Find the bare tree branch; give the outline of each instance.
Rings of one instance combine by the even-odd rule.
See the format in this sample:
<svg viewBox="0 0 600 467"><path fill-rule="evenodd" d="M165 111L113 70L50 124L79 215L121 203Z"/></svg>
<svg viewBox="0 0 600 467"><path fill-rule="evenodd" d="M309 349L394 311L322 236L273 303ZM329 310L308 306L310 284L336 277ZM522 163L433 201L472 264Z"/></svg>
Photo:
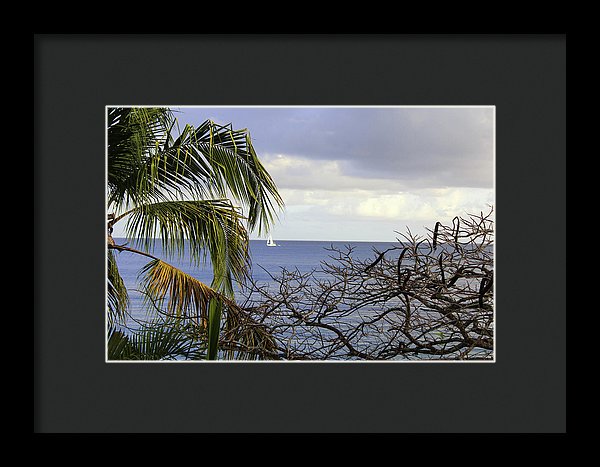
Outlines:
<svg viewBox="0 0 600 467"><path fill-rule="evenodd" d="M246 301L242 306L271 336L277 350L262 355L269 358L318 360L375 360L429 358L442 359L492 359L494 350L493 261L493 221L491 208L488 214L470 215L466 218L455 217L449 227L438 221L426 239L413 235L409 230L398 239L399 245L376 253L376 259L361 260L354 257L352 247L328 248L330 259L322 262L320 268L307 272L282 269L279 275L268 273L274 286L250 280L243 292Z"/></svg>

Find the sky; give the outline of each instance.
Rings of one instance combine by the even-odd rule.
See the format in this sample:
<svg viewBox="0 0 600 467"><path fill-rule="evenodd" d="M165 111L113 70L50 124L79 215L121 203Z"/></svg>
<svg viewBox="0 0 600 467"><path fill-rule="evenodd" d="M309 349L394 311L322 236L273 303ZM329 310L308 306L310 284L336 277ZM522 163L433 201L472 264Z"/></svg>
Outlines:
<svg viewBox="0 0 600 467"><path fill-rule="evenodd" d="M425 227L432 229L437 221L452 225L452 218L482 211L487 212L494 201L494 107L383 107L172 107L180 125L187 123L197 125L208 119L224 124L232 123L235 129L248 128L258 156L274 180L285 203L285 208L271 232L276 240L395 241L409 229L412 233L425 234ZM250 238L258 238L255 232Z"/></svg>

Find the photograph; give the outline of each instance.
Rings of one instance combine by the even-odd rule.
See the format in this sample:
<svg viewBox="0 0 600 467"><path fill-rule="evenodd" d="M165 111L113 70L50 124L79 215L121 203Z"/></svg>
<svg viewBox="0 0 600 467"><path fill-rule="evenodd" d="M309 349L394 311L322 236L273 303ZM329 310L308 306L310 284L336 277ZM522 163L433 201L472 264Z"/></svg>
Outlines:
<svg viewBox="0 0 600 467"><path fill-rule="evenodd" d="M121 104L105 106L106 256L105 363L393 363L496 363L495 254L495 105L482 105L232 106Z"/></svg>
<svg viewBox="0 0 600 467"><path fill-rule="evenodd" d="M566 221L566 32L541 34L34 34L34 429L37 433L198 434L501 434L566 432Z"/></svg>

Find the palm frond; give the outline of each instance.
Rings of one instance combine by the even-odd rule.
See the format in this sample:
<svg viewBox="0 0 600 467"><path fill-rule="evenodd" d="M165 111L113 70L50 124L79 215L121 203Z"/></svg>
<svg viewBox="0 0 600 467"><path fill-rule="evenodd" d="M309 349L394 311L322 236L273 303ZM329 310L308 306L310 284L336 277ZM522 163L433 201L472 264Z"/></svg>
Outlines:
<svg viewBox="0 0 600 467"><path fill-rule="evenodd" d="M164 305L168 314L177 317L187 317L198 323L208 320L208 304L211 299L215 299L228 302L235 306L234 302L227 297L194 277L159 259L155 259L146 264L139 273L140 282L146 295L145 300Z"/></svg>
<svg viewBox="0 0 600 467"><path fill-rule="evenodd" d="M120 320L124 317L129 305L129 297L127 289L119 272L115 256L112 250L108 250L107 255L107 300L108 314L107 312L108 323L111 325Z"/></svg>
<svg viewBox="0 0 600 467"><path fill-rule="evenodd" d="M111 326L108 333L107 346L108 360L128 360L132 359L133 350L130 344L129 337L123 332L112 327Z"/></svg>
<svg viewBox="0 0 600 467"><path fill-rule="evenodd" d="M132 210L129 216L126 228L127 235L135 244L149 252L153 249L155 238L160 237L163 253L168 257L181 257L185 254L189 254L190 258L198 264L206 260L206 254L209 252L215 280L212 286L232 295L233 291L231 276L242 282L249 267L250 258L248 252L248 233L241 222L243 218L229 200L201 200L199 201L173 201L144 205Z"/></svg>
<svg viewBox="0 0 600 467"><path fill-rule="evenodd" d="M207 358L215 359L219 350L223 344L228 350L223 354L227 358L252 359L261 358L273 358L275 343L267 329L251 317L248 312L239 307L233 300L190 275L163 261L156 259L147 264L140 272L141 284L144 289L146 299L150 305L164 309L166 315L180 319L186 319L202 330L207 331Z"/></svg>
<svg viewBox="0 0 600 467"><path fill-rule="evenodd" d="M172 317L159 317L149 322L144 324L138 329L128 334L114 328L109 329L107 349L108 353L108 360L150 360L199 359L205 357L205 345L197 338L196 330L191 324Z"/></svg>
<svg viewBox="0 0 600 467"><path fill-rule="evenodd" d="M251 230L257 229L260 235L268 230L271 226L276 217L276 210L283 207L283 201L277 190L275 183L258 158L254 149L248 129L234 130L231 124L223 126L208 120L195 129L193 136L192 143L197 150L197 156L199 160L205 160L212 170L212 177L206 181L211 192L219 196L231 196L248 209L248 223Z"/></svg>
<svg viewBox="0 0 600 467"><path fill-rule="evenodd" d="M277 210L283 208L283 202L274 182L256 155L248 129L234 130L231 124L223 126L208 120L196 128L186 124L176 139L172 136L174 118L168 109L120 109L109 112L108 146L109 184L109 206L120 209L124 207L188 197L198 199L214 197L221 198L230 196L248 210L248 225L251 230L257 228L260 234L269 229L277 215ZM114 112L119 118L110 118Z"/></svg>
<svg viewBox="0 0 600 467"><path fill-rule="evenodd" d="M162 196L158 187L151 183L146 174L147 161L148 157L159 152L160 144L166 133L172 126L175 119L171 111L166 108L120 108L108 108L107 120L108 194L108 205L117 209L129 204L134 204Z"/></svg>

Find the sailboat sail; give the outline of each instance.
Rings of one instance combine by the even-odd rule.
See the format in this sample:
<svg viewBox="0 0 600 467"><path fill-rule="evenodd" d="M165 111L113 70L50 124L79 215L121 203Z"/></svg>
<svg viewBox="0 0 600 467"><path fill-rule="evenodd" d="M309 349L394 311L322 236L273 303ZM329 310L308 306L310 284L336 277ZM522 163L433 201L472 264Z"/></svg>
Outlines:
<svg viewBox="0 0 600 467"><path fill-rule="evenodd" d="M267 246L277 246L275 242L274 242L272 237L270 234L269 237L267 241Z"/></svg>

